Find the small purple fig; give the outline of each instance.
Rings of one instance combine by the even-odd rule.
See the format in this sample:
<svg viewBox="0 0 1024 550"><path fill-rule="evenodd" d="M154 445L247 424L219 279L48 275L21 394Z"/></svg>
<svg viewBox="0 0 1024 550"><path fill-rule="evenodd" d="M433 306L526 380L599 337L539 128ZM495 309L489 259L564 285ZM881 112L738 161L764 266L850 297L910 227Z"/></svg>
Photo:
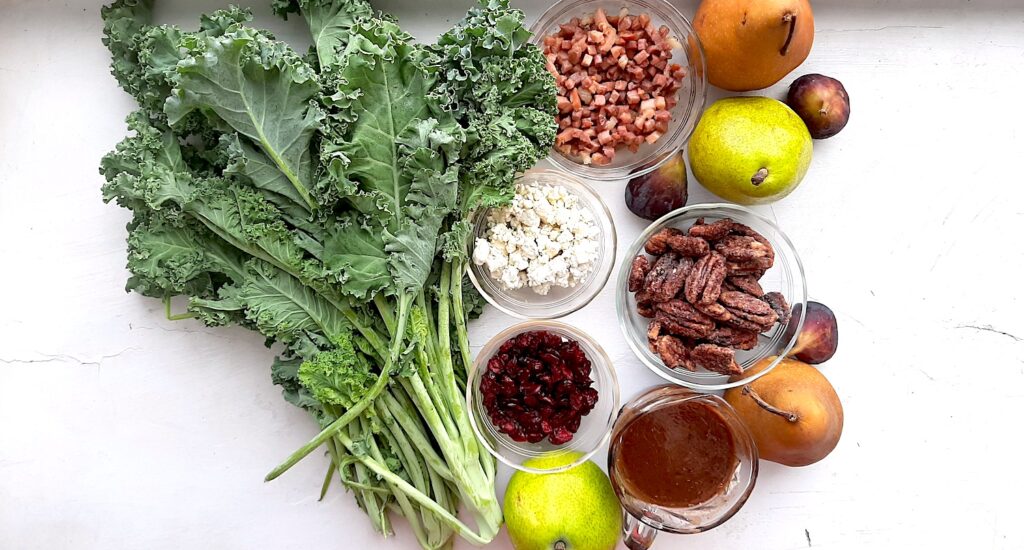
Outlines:
<svg viewBox="0 0 1024 550"><path fill-rule="evenodd" d="M809 74L800 77L792 83L789 89L786 102L800 117L805 123L812 137L816 139L826 139L836 134L846 126L850 113L850 104L848 94L841 82L833 78L819 74Z"/></svg>
<svg viewBox="0 0 1024 550"><path fill-rule="evenodd" d="M789 356L810 364L819 364L831 359L836 352L838 344L838 327L836 318L832 310L823 304L813 301L808 301L803 326L796 343L789 353ZM795 305L792 318L797 319L800 314L800 305ZM795 327L796 323L792 321L791 326Z"/></svg>
<svg viewBox="0 0 1024 550"><path fill-rule="evenodd" d="M644 175L632 178L625 187L625 202L630 211L640 217L650 220L656 220L671 211L685 206L688 198L686 167L681 152L676 152L667 162L657 169Z"/></svg>

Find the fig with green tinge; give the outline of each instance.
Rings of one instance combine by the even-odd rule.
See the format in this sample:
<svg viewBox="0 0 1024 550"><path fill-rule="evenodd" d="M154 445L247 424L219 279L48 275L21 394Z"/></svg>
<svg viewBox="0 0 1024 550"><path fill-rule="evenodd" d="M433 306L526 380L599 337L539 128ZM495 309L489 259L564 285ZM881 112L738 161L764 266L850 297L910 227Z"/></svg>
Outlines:
<svg viewBox="0 0 1024 550"><path fill-rule="evenodd" d="M688 198L686 167L681 152L677 152L663 165L657 169L644 175L632 178L625 187L625 202L630 211L640 217L650 220L655 220L672 211L685 206Z"/></svg>
<svg viewBox="0 0 1024 550"><path fill-rule="evenodd" d="M787 97L787 103L800 117L805 123L812 137L816 139L826 139L836 134L846 126L850 113L850 104L847 92L841 82L833 78L819 74L809 74L800 77L791 84Z"/></svg>
<svg viewBox="0 0 1024 550"><path fill-rule="evenodd" d="M809 364L819 364L831 359L836 352L838 344L838 327L836 318L832 310L823 304L813 301L808 301L803 326L796 343L788 355ZM793 314L794 318L801 315L800 306L796 305ZM794 328L797 323L791 323Z"/></svg>

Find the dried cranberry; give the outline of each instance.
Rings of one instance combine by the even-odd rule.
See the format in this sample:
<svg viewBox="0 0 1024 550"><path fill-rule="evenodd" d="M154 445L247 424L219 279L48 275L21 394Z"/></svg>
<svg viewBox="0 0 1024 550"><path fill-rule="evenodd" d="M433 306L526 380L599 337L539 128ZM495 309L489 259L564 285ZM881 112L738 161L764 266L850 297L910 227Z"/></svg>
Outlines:
<svg viewBox="0 0 1024 550"><path fill-rule="evenodd" d="M487 369L482 378L480 388L483 403L494 426L515 441L536 443L546 438L553 444L560 445L571 441L581 422L581 417L592 411L599 397L591 379L592 365L579 343L548 331L529 331L511 338L501 345L498 354L488 360Z"/></svg>
<svg viewBox="0 0 1024 550"><path fill-rule="evenodd" d="M573 439L573 433L562 427L560 427L555 429L549 437L549 439L552 444L559 445L567 443Z"/></svg>

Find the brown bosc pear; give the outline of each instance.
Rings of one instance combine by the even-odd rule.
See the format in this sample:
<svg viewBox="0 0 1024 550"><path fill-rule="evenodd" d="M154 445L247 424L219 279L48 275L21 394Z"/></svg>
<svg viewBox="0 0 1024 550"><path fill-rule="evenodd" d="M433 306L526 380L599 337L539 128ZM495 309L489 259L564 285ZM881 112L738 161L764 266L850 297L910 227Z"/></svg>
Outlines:
<svg viewBox="0 0 1024 550"><path fill-rule="evenodd" d="M841 436L844 420L843 408L838 396L829 381L815 368L805 363L790 359L783 359L772 371L743 386L727 390L724 397L734 408L751 431L758 449L760 458L789 466L805 466L819 461L833 451ZM765 358L750 369L744 376L755 374L768 366L774 358Z"/></svg>
<svg viewBox="0 0 1024 550"><path fill-rule="evenodd" d="M761 89L773 85L802 63L810 52L814 36L814 19L809 0L703 0L695 15L694 26L704 49L708 79L712 85L731 91L748 91Z"/></svg>

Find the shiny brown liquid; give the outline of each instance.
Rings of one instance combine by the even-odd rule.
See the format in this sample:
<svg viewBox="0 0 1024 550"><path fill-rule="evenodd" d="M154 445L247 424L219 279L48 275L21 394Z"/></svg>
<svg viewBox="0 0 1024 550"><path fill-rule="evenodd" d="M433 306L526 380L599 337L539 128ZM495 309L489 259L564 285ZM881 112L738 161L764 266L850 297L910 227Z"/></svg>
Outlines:
<svg viewBox="0 0 1024 550"><path fill-rule="evenodd" d="M667 508L683 508L700 504L723 492L737 465L735 443L731 430L719 413L711 405L698 401L688 401L664 406L642 414L628 424L621 433L616 444L615 471L625 492L642 501Z"/></svg>

